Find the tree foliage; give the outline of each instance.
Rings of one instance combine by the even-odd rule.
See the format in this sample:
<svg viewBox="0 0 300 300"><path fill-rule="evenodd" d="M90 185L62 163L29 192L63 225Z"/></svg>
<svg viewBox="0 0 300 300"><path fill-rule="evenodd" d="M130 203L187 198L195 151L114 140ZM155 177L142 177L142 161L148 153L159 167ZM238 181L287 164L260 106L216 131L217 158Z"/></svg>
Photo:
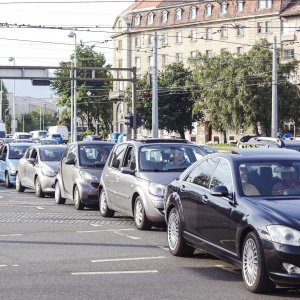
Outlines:
<svg viewBox="0 0 300 300"><path fill-rule="evenodd" d="M77 117L80 118L82 123L87 123L88 127L91 131L95 131L94 124L99 124L100 128L108 132L110 131L112 120L112 105L108 100L108 95L111 88L111 82L109 81L94 82L90 81L83 81L77 80L77 91L76 95L77 107ZM104 68L106 62L104 54L95 52L94 46L85 46L82 44L76 46L76 57L77 67L99 67ZM67 111L64 114L63 122L66 124L70 119L71 93L71 81L63 80L51 82L51 88L56 91L57 95L59 96L58 105L66 107ZM76 77L85 78L91 78L93 75L91 70L76 70ZM111 76L110 72L106 70L98 70L94 73L95 78L110 78ZM66 69L60 69L55 72L55 75L59 77L70 77L70 72ZM66 62L61 62L59 67L71 67L71 61Z"/></svg>

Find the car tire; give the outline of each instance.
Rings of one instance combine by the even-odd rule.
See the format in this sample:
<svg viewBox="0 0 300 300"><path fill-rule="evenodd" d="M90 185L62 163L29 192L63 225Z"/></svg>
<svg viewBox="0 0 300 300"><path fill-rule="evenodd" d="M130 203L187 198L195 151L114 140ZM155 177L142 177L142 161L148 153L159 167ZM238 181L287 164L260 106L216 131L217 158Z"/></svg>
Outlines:
<svg viewBox="0 0 300 300"><path fill-rule="evenodd" d="M152 226L152 222L149 221L146 215L144 207L142 200L140 196L138 196L135 201L134 208L134 219L136 227L141 230L149 230Z"/></svg>
<svg viewBox="0 0 300 300"><path fill-rule="evenodd" d="M58 180L55 184L55 191L54 195L55 201L57 204L65 204L66 200L66 198L64 198L61 196L61 192Z"/></svg>
<svg viewBox="0 0 300 300"><path fill-rule="evenodd" d="M74 205L77 211L78 210L82 210L84 209L84 205L81 201L79 190L77 186L74 189L73 197L74 201Z"/></svg>
<svg viewBox="0 0 300 300"><path fill-rule="evenodd" d="M20 177L18 173L16 175L16 188L17 192L23 192L25 191L25 187L22 185Z"/></svg>
<svg viewBox="0 0 300 300"><path fill-rule="evenodd" d="M9 175L6 171L5 176L5 185L7 188L11 188L12 186L11 182L10 181Z"/></svg>
<svg viewBox="0 0 300 300"><path fill-rule="evenodd" d="M35 193L37 197L43 198L45 197L45 193L42 190L41 184L39 178L40 177L36 177L35 182Z"/></svg>
<svg viewBox="0 0 300 300"><path fill-rule="evenodd" d="M189 256L193 254L195 250L195 248L187 244L184 239L182 233L182 225L178 211L174 206L171 211L168 217L167 228L167 234L169 249L170 253L175 256Z"/></svg>
<svg viewBox="0 0 300 300"><path fill-rule="evenodd" d="M101 216L106 217L113 217L115 212L108 207L107 200L106 192L105 192L104 188L103 188L100 193L99 200L99 208Z"/></svg>
<svg viewBox="0 0 300 300"><path fill-rule="evenodd" d="M242 274L244 282L248 290L254 293L270 292L274 290L275 286L271 281L268 276L261 242L257 234L253 231L248 233L244 241L242 251Z"/></svg>

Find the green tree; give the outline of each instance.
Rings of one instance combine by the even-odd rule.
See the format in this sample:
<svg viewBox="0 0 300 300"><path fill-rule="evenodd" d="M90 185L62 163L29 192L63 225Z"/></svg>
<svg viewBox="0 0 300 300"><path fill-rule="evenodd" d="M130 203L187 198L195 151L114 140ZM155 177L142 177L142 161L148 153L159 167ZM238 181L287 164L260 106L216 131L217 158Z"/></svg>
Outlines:
<svg viewBox="0 0 300 300"><path fill-rule="evenodd" d="M168 132L176 131L181 138L185 138L185 131L187 130L191 131L193 128L193 122L200 121L203 115L199 114L193 115L193 106L195 102L194 98L192 97L191 84L191 71L181 63L174 63L167 66L164 70L159 72L158 77L158 87L159 91L158 96L158 106L159 128ZM143 75L145 76L137 81L137 87L138 92L137 99L137 112L144 117L144 127L149 130L152 128L152 109L151 92L147 75ZM127 100L130 107L131 105L128 98Z"/></svg>
<svg viewBox="0 0 300 300"><path fill-rule="evenodd" d="M109 132L112 125L112 104L108 100L108 95L111 88L111 81L105 81L96 83L89 81L83 81L77 80L77 91L76 95L77 105L77 115L81 120L82 123L87 123L88 127L91 131L95 131L93 124L94 122ZM104 68L106 60L103 54L94 51L94 46L84 46L82 43L76 47L77 67L100 67ZM59 106L65 106L68 108L65 113L69 116L64 118L64 122L70 119L71 89L71 81L51 81L51 87L59 97L58 102ZM77 70L77 77L84 78L92 78L92 70ZM111 78L110 72L106 70L100 70L95 72L95 78ZM65 69L55 71L55 75L61 77L70 77L69 71ZM60 62L60 67L71 67L71 62Z"/></svg>

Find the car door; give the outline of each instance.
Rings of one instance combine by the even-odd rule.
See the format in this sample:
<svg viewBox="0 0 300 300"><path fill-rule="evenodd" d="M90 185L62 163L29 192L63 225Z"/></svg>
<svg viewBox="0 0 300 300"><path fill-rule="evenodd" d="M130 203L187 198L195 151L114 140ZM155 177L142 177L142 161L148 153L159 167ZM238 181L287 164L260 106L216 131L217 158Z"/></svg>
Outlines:
<svg viewBox="0 0 300 300"><path fill-rule="evenodd" d="M120 181L121 170L120 172L124 157L127 147L127 143L118 145L114 149L108 167L104 170L103 174L103 178L107 195L108 202L118 207L121 207L122 197L119 193L122 193L122 189L120 186L121 182Z"/></svg>
<svg viewBox="0 0 300 300"><path fill-rule="evenodd" d="M32 188L35 186L34 183L35 176L36 172L36 166L38 163L38 158L37 149L36 147L32 147L29 153L29 155L28 159L26 159L26 175L25 173L26 179L26 184L27 186ZM29 159L31 159L31 161L27 160Z"/></svg>
<svg viewBox="0 0 300 300"><path fill-rule="evenodd" d="M22 185L27 186L29 186L29 182L27 177L26 174L26 168L28 163L27 159L30 157L30 153L32 148L30 147L25 151L24 155L20 160L18 166L18 171L20 180L21 178Z"/></svg>
<svg viewBox="0 0 300 300"><path fill-rule="evenodd" d="M73 194L74 174L74 168L75 170L77 163L78 165L77 154L77 145L72 143L67 151L67 154L63 159L61 163L61 173L62 185L67 197L67 198L71 199L73 198ZM66 164L66 161L70 160L72 159L74 160L74 164Z"/></svg>
<svg viewBox="0 0 300 300"><path fill-rule="evenodd" d="M226 186L230 195L228 197L216 196L210 194L209 189L203 196L203 201L205 209L200 210L199 219L199 229L198 234L202 236L206 240L213 244L218 248L230 252L232 249L232 245L235 244L235 238L236 226L230 217L234 208L234 203L232 199L233 183L232 170L229 163L225 158L221 158L218 163L211 176L209 187L210 189L216 186Z"/></svg>
<svg viewBox="0 0 300 300"><path fill-rule="evenodd" d="M200 229L201 224L200 215L204 215L207 219L206 212L206 204L204 198L206 194L207 196L210 179L211 174L218 161L218 158L207 158L196 165L196 166L187 176L181 183L178 188L178 194L181 200L181 204L183 209L184 223L185 232L186 231L194 235L197 235L202 238L203 237L202 233Z"/></svg>

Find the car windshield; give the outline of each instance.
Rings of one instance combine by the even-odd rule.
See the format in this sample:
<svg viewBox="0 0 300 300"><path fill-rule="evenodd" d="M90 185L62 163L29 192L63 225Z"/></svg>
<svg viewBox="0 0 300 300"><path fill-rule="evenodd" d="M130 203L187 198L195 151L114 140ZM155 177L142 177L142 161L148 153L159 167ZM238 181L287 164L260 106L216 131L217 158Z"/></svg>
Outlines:
<svg viewBox="0 0 300 300"><path fill-rule="evenodd" d="M79 162L80 166L91 167L95 167L104 166L104 165L111 150L113 146L114 145L102 144L92 144L90 145L80 145L79 148Z"/></svg>
<svg viewBox="0 0 300 300"><path fill-rule="evenodd" d="M44 149L39 149L40 155L41 162L42 161L60 161L63 155L65 149L63 148L42 148Z"/></svg>
<svg viewBox="0 0 300 300"><path fill-rule="evenodd" d="M140 148L140 167L142 171L156 172L159 171L172 172L183 171L190 165L198 159L204 156L204 154L200 147L194 145L184 144L167 144L153 144L144 146Z"/></svg>
<svg viewBox="0 0 300 300"><path fill-rule="evenodd" d="M284 161L245 163L239 165L239 175L238 175L242 193L246 196L272 196L289 195L300 196L300 183L299 179L300 169L300 160L298 161Z"/></svg>
<svg viewBox="0 0 300 300"><path fill-rule="evenodd" d="M205 145L201 145L201 146L203 150L204 151L208 154L210 154L218 152L215 148Z"/></svg>
<svg viewBox="0 0 300 300"><path fill-rule="evenodd" d="M17 138L20 139L30 139L32 136L29 134L19 134Z"/></svg>
<svg viewBox="0 0 300 300"><path fill-rule="evenodd" d="M23 155L29 146L30 145L23 146L17 145L19 146L11 146L10 148L9 155L9 159L20 159Z"/></svg>

